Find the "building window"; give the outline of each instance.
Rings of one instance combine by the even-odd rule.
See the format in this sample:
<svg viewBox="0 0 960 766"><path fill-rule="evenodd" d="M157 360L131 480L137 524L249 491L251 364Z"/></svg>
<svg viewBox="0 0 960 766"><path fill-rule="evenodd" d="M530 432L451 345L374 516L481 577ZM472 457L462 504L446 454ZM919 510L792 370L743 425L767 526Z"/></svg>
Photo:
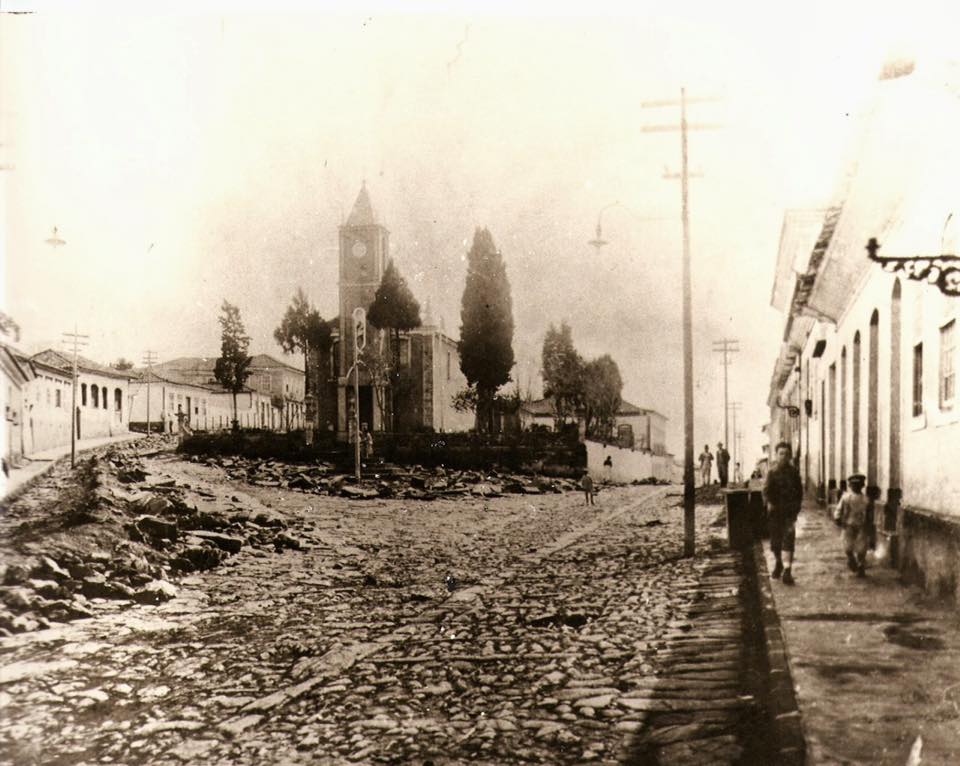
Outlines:
<svg viewBox="0 0 960 766"><path fill-rule="evenodd" d="M411 363L411 338L402 338L400 341L400 363L401 367L409 367Z"/></svg>
<svg viewBox="0 0 960 766"><path fill-rule="evenodd" d="M87 384L81 384L81 405L85 407L87 404Z"/></svg>
<svg viewBox="0 0 960 766"><path fill-rule="evenodd" d="M954 361L955 353L955 319L940 328L940 365L939 394L940 408L944 410L953 408L955 394L955 365Z"/></svg>
<svg viewBox="0 0 960 766"><path fill-rule="evenodd" d="M121 388L115 388L114 395L114 409L118 415L122 416L122 406L123 394Z"/></svg>
<svg viewBox="0 0 960 766"><path fill-rule="evenodd" d="M452 354L449 352L447 352L446 363L446 376L448 381L452 380L451 379L452 371Z"/></svg>
<svg viewBox="0 0 960 766"><path fill-rule="evenodd" d="M923 412L923 343L917 343L913 349L913 374L912 397L912 413L914 417L920 416Z"/></svg>
<svg viewBox="0 0 960 766"><path fill-rule="evenodd" d="M94 408L99 408L99 387L95 385L91 385L92 407Z"/></svg>
<svg viewBox="0 0 960 766"><path fill-rule="evenodd" d="M107 411L108 408L108 390L105 386L102 389L102 408Z"/></svg>
<svg viewBox="0 0 960 766"><path fill-rule="evenodd" d="M62 402L61 398L62 392L58 387L55 391L55 405L58 409L62 407Z"/></svg>

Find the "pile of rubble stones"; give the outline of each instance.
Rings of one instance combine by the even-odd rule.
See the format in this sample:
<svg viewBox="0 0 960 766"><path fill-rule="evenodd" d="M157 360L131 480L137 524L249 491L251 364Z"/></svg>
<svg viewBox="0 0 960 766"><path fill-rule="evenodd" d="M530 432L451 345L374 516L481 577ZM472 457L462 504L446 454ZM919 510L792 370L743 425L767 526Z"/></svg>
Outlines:
<svg viewBox="0 0 960 766"><path fill-rule="evenodd" d="M493 470L482 472L418 467L403 468L385 463L364 464L361 481L357 482L354 476L337 471L336 467L329 463L295 464L269 460L258 460L239 457L193 456L189 460L224 469L230 477L255 485L288 489L317 494L334 495L352 499L393 498L419 500L430 500L460 496L497 497L507 494L539 495L579 489L577 483L571 480L500 472Z"/></svg>
<svg viewBox="0 0 960 766"><path fill-rule="evenodd" d="M284 518L264 507L251 511L234 498L234 503L218 503L203 511L190 501L201 499L186 485L177 485L176 480L148 475L133 448L112 449L101 458L90 458L86 468L95 472L95 488L82 525L65 521L71 509L61 506L68 493L60 491L76 479L67 466L57 466L33 491L13 502L5 514L1 554L5 563L0 572L0 636L31 631L94 615L97 608L136 603L157 604L177 596L176 579L183 574L211 569L246 546L273 551L302 548L301 541L287 532ZM38 503L35 497L46 498L46 503Z"/></svg>

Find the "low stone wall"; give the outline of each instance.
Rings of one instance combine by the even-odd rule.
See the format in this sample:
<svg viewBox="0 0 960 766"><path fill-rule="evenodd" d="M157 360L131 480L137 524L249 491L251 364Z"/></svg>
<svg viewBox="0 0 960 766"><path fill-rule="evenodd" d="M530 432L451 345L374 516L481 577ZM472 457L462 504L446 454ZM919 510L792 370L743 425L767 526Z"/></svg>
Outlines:
<svg viewBox="0 0 960 766"><path fill-rule="evenodd" d="M663 481L675 481L672 456L660 456L647 452L621 448L611 444L604 446L601 442L586 441L588 470L595 480L608 479L616 483L625 483L652 478ZM614 464L608 473L603 464L608 455Z"/></svg>
<svg viewBox="0 0 960 766"><path fill-rule="evenodd" d="M960 517L953 517L913 507L901 507L898 514L897 524L898 564L905 581L921 585L931 595L958 598L958 583L960 579Z"/></svg>

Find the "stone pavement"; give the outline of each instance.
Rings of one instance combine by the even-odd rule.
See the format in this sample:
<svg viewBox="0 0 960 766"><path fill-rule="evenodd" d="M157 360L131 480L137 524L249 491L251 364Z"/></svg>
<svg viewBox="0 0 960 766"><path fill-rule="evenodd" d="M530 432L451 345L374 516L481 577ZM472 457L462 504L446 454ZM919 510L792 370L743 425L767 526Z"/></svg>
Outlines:
<svg viewBox="0 0 960 766"><path fill-rule="evenodd" d="M304 546L275 553L248 544L215 569L181 579L179 597L160 605L91 604L98 616L0 639L0 761L11 763L310 763L515 764L526 763L765 763L754 733L762 711L745 671L741 558L725 550L721 530L710 526L718 507L699 513L697 558L681 558L682 515L663 488L641 487L604 492L598 507L586 508L579 493L526 497L439 499L430 503L383 499L355 501L241 483L217 468L157 457L144 462L153 479L167 477L185 492L240 497L247 515L266 509L281 516Z"/></svg>
<svg viewBox="0 0 960 766"><path fill-rule="evenodd" d="M858 579L847 569L838 530L824 510L808 504L799 517L795 587L772 581L774 598L783 629L806 735L809 761L816 764L868 764L874 766L907 764L912 751L921 758L912 764L960 764L960 624L955 605L934 601L918 588L901 584L896 570L873 563L865 579ZM772 558L767 551L767 566L772 568Z"/></svg>
<svg viewBox="0 0 960 766"><path fill-rule="evenodd" d="M65 445L32 454L29 458L24 458L22 466L11 469L9 477L0 474L0 498L4 498L16 492L26 483L47 471L57 460L70 455L71 448L69 443ZM120 443L143 437L143 434L129 432L114 436L95 439L81 439L76 442L76 451L78 455L82 452L86 452L109 444Z"/></svg>

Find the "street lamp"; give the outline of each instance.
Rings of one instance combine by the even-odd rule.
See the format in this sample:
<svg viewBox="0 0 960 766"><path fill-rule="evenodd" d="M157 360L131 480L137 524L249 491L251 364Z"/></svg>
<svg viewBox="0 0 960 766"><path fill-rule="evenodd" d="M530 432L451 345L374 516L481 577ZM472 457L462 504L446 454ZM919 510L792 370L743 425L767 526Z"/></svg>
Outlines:
<svg viewBox="0 0 960 766"><path fill-rule="evenodd" d="M46 244L56 248L57 247L65 245L67 243L58 235L58 229L55 225L52 230L51 236L45 240Z"/></svg>
<svg viewBox="0 0 960 766"><path fill-rule="evenodd" d="M601 248L609 244L607 240L603 239L602 232L602 215L608 210L615 207L619 207L631 213L637 221L648 222L670 220L674 219L668 216L654 217L647 217L639 216L618 200L601 208L598 214L595 232L595 238L586 243L595 248L598 254Z"/></svg>

